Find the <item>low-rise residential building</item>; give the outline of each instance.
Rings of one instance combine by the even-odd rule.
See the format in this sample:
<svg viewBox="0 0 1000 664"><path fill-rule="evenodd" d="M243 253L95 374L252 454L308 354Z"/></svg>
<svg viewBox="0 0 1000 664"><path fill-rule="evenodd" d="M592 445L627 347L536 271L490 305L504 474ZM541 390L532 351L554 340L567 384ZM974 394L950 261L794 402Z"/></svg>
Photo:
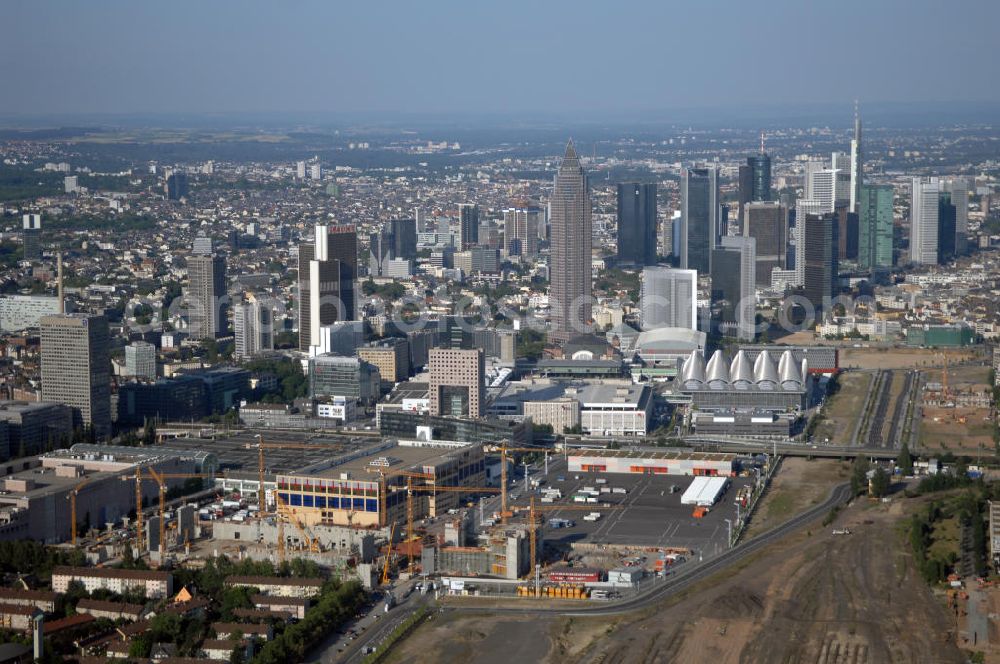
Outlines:
<svg viewBox="0 0 1000 664"><path fill-rule="evenodd" d="M43 613L36 607L16 604L0 604L0 623L4 628L19 631L27 631L31 630L34 617Z"/></svg>
<svg viewBox="0 0 1000 664"><path fill-rule="evenodd" d="M271 640L274 636L273 629L270 625L261 623L227 623L218 622L212 623L211 627L215 632L218 639L228 640L233 638L238 635L245 637L259 638L265 641Z"/></svg>
<svg viewBox="0 0 1000 664"><path fill-rule="evenodd" d="M173 593L173 578L171 572L147 570L129 570L109 568L61 567L54 568L52 575L52 587L56 593L65 593L72 582L80 582L89 593L102 589L121 594L142 590L147 598L157 599L169 596Z"/></svg>
<svg viewBox="0 0 1000 664"><path fill-rule="evenodd" d="M230 661L234 651L238 648L246 652L247 646L245 642L232 640L208 639L202 643L200 650L201 658L206 658L215 660Z"/></svg>
<svg viewBox="0 0 1000 664"><path fill-rule="evenodd" d="M275 612L282 612L287 613L296 618L303 619L311 603L310 599L306 597L283 596L267 595L258 594L251 596L251 600L255 608Z"/></svg>
<svg viewBox="0 0 1000 664"><path fill-rule="evenodd" d="M17 605L33 607L37 608L42 611L48 613L55 611L58 596L55 592L14 588L0 588L0 604L9 605Z"/></svg>
<svg viewBox="0 0 1000 664"><path fill-rule="evenodd" d="M230 576L225 579L225 587L239 587L256 588L270 595L285 597L313 597L319 594L324 583L324 579L318 578L283 577L247 576Z"/></svg>
<svg viewBox="0 0 1000 664"><path fill-rule="evenodd" d="M147 611L143 605L120 602L99 600L84 598L79 600L74 611L78 613L85 613L97 618L104 618L115 621L120 620L137 621L146 617Z"/></svg>

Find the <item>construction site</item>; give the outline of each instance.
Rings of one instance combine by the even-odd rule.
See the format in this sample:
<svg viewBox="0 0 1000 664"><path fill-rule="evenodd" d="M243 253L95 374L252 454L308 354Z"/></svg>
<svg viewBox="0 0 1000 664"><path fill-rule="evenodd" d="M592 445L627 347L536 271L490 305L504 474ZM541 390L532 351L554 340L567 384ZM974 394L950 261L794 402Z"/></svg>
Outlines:
<svg viewBox="0 0 1000 664"><path fill-rule="evenodd" d="M536 446L380 439L375 437L270 432L267 437L245 430L211 437L164 437L158 446L131 448L84 445L17 462L21 467L7 469L0 506L6 505L0 536L25 536L83 547L93 564L112 563L127 551L162 568L214 554L279 562L294 557L308 558L329 569L350 570L369 587L418 573L449 578L444 591L460 595L497 594L598 599L669 573L673 565L714 556L733 545L764 484L761 460L737 455L665 451L570 450ZM53 500L47 519L24 519L32 501Z"/></svg>
<svg viewBox="0 0 1000 664"><path fill-rule="evenodd" d="M389 663L457 661L497 664L510 660L540 662L614 662L622 664L649 662L817 662L823 664L842 662L968 662L956 643L956 622L945 602L936 598L915 570L907 541L895 525L926 506L924 502L879 504L858 501L827 528L806 527L757 553L744 564L719 574L644 609L605 615L560 615L554 612L528 614L447 611L419 628L388 656ZM513 604L446 598L452 605L488 608Z"/></svg>

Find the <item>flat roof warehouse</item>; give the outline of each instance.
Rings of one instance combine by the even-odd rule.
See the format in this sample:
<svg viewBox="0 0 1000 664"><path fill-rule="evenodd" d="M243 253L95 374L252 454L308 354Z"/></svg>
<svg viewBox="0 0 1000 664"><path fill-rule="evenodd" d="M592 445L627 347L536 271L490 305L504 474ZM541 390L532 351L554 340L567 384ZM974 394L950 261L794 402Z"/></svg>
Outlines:
<svg viewBox="0 0 1000 664"><path fill-rule="evenodd" d="M685 475L727 476L736 474L739 469L739 456L727 453L613 450L598 450L573 453L568 454L568 471L573 472L592 472Z"/></svg>

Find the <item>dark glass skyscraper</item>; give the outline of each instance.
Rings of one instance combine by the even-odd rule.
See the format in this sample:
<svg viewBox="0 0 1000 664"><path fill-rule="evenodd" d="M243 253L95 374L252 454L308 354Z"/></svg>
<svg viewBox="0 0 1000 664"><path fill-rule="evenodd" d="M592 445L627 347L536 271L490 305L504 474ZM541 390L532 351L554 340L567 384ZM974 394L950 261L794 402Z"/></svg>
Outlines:
<svg viewBox="0 0 1000 664"><path fill-rule="evenodd" d="M745 205L752 201L753 185L753 169L748 165L740 165L738 172L738 202L737 219L740 226L742 227L744 223Z"/></svg>
<svg viewBox="0 0 1000 664"><path fill-rule="evenodd" d="M751 178L752 182L751 201L768 201L772 200L771 176L771 160L768 154L762 152L754 156L748 157L747 162L751 170Z"/></svg>
<svg viewBox="0 0 1000 664"><path fill-rule="evenodd" d="M389 222L389 231L391 235L392 250L395 258L401 258L411 260L416 260L417 256L417 242L416 223L415 219L394 219Z"/></svg>
<svg viewBox="0 0 1000 664"><path fill-rule="evenodd" d="M713 167L685 168L682 173L681 186L682 225L681 236L681 269L696 269L701 274L710 273L711 261L711 251L715 244L719 231L719 198L718 171Z"/></svg>
<svg viewBox="0 0 1000 664"><path fill-rule="evenodd" d="M479 210L478 205L470 203L466 203L459 206L460 225L459 229L460 235L458 244L460 249L464 251L479 243Z"/></svg>
<svg viewBox="0 0 1000 664"><path fill-rule="evenodd" d="M656 248L657 197L656 184L622 183L617 187L618 263L642 266L655 264L657 256Z"/></svg>
<svg viewBox="0 0 1000 664"><path fill-rule="evenodd" d="M188 195L188 186L186 173L180 171L176 171L167 175L165 185L165 192L168 200L180 200Z"/></svg>
<svg viewBox="0 0 1000 664"><path fill-rule="evenodd" d="M741 233L743 236L756 238L756 285L761 286L770 286L773 268L784 269L787 263L786 259L788 247L788 213L785 207L776 202L750 202L745 209L745 215Z"/></svg>
<svg viewBox="0 0 1000 664"><path fill-rule="evenodd" d="M938 215L938 265L955 258L956 246L956 222L957 214L956 207L952 202L952 193L943 191L939 194Z"/></svg>
<svg viewBox="0 0 1000 664"><path fill-rule="evenodd" d="M567 145L565 155L556 177L551 203L551 249L550 274L551 340L563 342L590 329L591 317L591 270L592 236L591 205L588 188L588 181L571 140Z"/></svg>
<svg viewBox="0 0 1000 664"><path fill-rule="evenodd" d="M804 245L803 294L812 304L816 312L828 306L838 279L839 267L837 247L839 243L839 226L835 212L818 215L806 214L804 220L797 220L796 224L803 223Z"/></svg>

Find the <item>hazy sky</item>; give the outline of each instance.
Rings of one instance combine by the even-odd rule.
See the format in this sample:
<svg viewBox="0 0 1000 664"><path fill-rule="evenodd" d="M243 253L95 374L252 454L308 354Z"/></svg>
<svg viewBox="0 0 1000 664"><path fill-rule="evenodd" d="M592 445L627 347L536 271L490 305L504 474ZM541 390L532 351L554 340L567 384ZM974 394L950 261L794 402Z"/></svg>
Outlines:
<svg viewBox="0 0 1000 664"><path fill-rule="evenodd" d="M0 4L0 113L268 112L273 111L520 113L623 112L748 104L841 103L859 96L864 102L951 101L1000 101L1000 69L995 44L1000 12L999 0L716 0L660 0L600 2L550 0L370 1L140 0L3 0Z"/></svg>

